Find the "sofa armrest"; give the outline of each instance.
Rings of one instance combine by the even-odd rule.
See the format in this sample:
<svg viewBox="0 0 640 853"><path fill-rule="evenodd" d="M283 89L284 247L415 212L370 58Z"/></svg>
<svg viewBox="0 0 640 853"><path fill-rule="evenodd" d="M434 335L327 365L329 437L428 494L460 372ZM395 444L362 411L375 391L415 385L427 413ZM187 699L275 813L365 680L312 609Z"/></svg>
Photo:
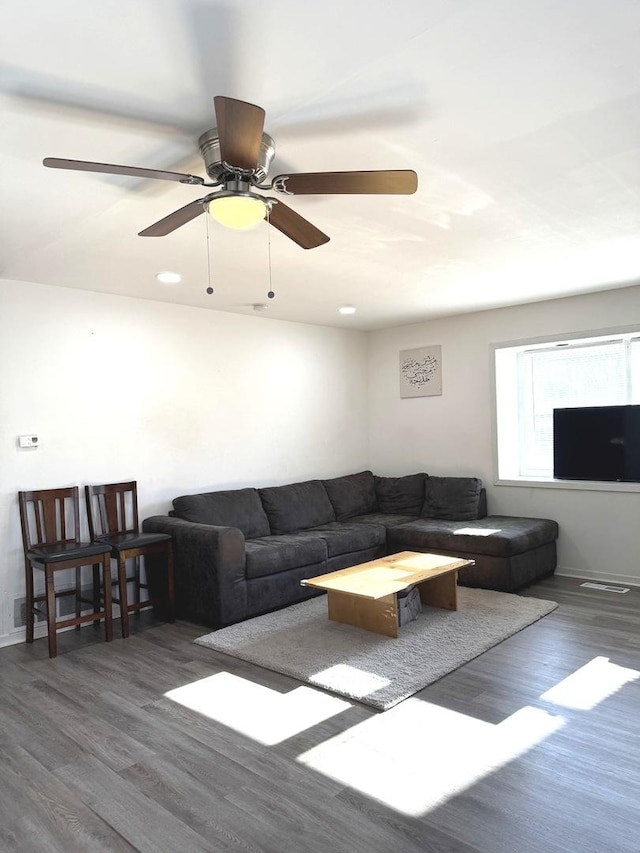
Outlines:
<svg viewBox="0 0 640 853"><path fill-rule="evenodd" d="M245 570L245 537L239 529L191 522L169 516L154 516L144 520L142 527L144 532L160 532L170 534L173 542L176 612L178 617L211 627L218 627L246 618L247 600Z"/></svg>

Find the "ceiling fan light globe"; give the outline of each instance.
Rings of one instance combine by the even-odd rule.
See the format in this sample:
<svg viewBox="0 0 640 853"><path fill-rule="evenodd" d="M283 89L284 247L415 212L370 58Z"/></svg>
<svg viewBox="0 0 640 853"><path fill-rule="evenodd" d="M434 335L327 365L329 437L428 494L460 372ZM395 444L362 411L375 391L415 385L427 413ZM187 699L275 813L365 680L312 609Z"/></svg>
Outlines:
<svg viewBox="0 0 640 853"><path fill-rule="evenodd" d="M263 200L254 196L238 195L236 196L223 196L219 198L210 200L207 205L207 210L214 220L226 227L238 230L246 230L254 227L265 218L267 207Z"/></svg>

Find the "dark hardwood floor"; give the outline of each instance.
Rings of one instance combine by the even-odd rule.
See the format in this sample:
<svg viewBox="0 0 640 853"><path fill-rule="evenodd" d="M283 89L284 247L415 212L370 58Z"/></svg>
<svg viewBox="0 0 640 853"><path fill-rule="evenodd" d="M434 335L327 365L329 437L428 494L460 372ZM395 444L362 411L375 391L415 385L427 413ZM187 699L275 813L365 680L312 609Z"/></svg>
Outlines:
<svg viewBox="0 0 640 853"><path fill-rule="evenodd" d="M59 657L49 661L46 640L0 649L0 852L143 851L178 853L233 850L278 853L550 853L638 853L640 843L640 587L624 595L584 589L578 580L554 577L529 589L527 594L560 602L555 612L382 715L355 703L335 703L293 680L212 652L191 642L206 630L188 623L162 624L146 613L132 621L132 637L107 644L92 627L59 635ZM187 684L199 689L207 714L191 709Z"/></svg>

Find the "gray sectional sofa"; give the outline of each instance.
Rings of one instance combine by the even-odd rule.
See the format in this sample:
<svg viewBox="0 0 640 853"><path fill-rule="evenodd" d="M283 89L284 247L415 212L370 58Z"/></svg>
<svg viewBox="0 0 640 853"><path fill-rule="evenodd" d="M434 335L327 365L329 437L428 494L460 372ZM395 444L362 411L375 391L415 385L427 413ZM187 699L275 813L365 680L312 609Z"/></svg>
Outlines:
<svg viewBox="0 0 640 853"><path fill-rule="evenodd" d="M300 580L404 550L452 554L476 561L460 571L459 583L504 591L515 590L555 571L558 523L548 519L486 515L486 495L479 478L435 477L420 473L399 477L381 477L367 471L326 480L313 480L276 487L236 489L176 497L171 515L144 519L143 531L169 533L173 539L177 617L211 627L220 627L309 598L318 592L300 585Z"/></svg>

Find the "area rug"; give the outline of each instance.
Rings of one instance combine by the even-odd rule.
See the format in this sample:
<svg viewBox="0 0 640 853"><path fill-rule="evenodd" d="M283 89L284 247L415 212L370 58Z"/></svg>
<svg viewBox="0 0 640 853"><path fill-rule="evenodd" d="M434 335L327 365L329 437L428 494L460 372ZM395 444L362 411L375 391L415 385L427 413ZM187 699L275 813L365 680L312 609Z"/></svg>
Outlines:
<svg viewBox="0 0 640 853"><path fill-rule="evenodd" d="M460 587L458 591L458 611L450 611L424 606L416 620L401 627L397 640L327 619L326 595L198 637L194 642L206 647L250 662L381 710L388 709L551 612L558 606L555 602L485 590Z"/></svg>

